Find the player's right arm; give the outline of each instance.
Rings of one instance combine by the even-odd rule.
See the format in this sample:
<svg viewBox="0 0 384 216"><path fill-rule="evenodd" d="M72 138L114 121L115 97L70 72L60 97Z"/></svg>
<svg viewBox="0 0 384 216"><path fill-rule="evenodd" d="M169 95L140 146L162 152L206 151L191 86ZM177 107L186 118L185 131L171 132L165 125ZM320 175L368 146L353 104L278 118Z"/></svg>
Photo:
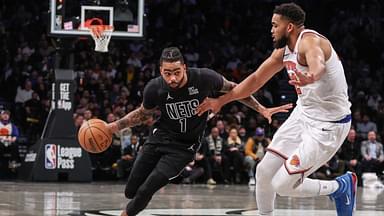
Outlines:
<svg viewBox="0 0 384 216"><path fill-rule="evenodd" d="M150 109L145 109L143 105L140 106L140 107L127 114L127 115L120 119L108 125L112 132L113 133L114 133L123 129L127 127L132 127L143 124L151 118L152 118L156 110L156 108Z"/></svg>
<svg viewBox="0 0 384 216"><path fill-rule="evenodd" d="M283 69L283 59L284 49L275 49L269 58L264 61L254 73L249 76L234 88L232 90L216 99L207 99L199 106L197 110L199 115L201 115L205 112L209 110L215 113L219 111L222 106L232 101L242 99L248 97L259 89L270 79L278 72Z"/></svg>
<svg viewBox="0 0 384 216"><path fill-rule="evenodd" d="M127 127L132 127L140 125L152 118L157 108L156 100L157 96L158 98L157 91L159 88L156 81L152 80L145 86L143 94L143 102L140 107L127 114L127 115L120 119L112 123L108 124L108 126L110 129L112 133L114 133L123 129Z"/></svg>

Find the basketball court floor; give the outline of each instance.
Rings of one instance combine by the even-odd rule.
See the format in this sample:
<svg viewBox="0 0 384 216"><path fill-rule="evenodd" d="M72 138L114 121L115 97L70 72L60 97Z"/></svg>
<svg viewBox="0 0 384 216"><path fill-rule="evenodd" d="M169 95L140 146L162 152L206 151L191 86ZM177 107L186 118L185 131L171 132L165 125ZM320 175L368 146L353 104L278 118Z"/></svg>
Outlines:
<svg viewBox="0 0 384 216"><path fill-rule="evenodd" d="M121 209L125 207L128 200L123 195L125 185L121 183L41 183L19 182L0 182L0 216L13 215L68 215L72 216L85 215L91 216L104 215L120 215ZM161 189L153 198L146 210L138 215L142 216L146 215L199 216L252 215L256 215L256 207L254 188L246 185L219 185L215 186L201 185L177 185L171 184ZM277 196L275 216L291 216L295 215L316 216L325 216L336 215L333 204L327 197L305 198L290 198ZM356 216L375 216L384 215L384 189L367 189L359 188L358 193Z"/></svg>

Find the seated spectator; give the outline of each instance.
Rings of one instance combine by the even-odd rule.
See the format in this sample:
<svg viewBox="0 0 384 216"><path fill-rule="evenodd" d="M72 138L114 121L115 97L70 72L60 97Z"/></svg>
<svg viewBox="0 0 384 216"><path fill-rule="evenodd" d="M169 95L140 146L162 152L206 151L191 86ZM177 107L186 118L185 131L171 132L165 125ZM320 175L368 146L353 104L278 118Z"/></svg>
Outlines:
<svg viewBox="0 0 384 216"><path fill-rule="evenodd" d="M32 88L32 82L29 80L27 80L24 82L23 89L20 85L17 89L17 93L15 99L15 103L24 103L32 98L32 93L34 92Z"/></svg>
<svg viewBox="0 0 384 216"><path fill-rule="evenodd" d="M84 121L84 116L80 114L75 113L74 116L74 124L76 128L76 131L78 131L83 123Z"/></svg>
<svg viewBox="0 0 384 216"><path fill-rule="evenodd" d="M345 169L345 165L343 160L339 160L337 155L336 155L330 159L326 164L321 167L315 172L310 176L313 178L324 180L330 180L343 174L344 174Z"/></svg>
<svg viewBox="0 0 384 216"><path fill-rule="evenodd" d="M248 139L247 132L245 128L246 127L240 127L238 131L238 135L240 138L242 143L245 144Z"/></svg>
<svg viewBox="0 0 384 216"><path fill-rule="evenodd" d="M89 120L94 118L93 114L91 110L87 109L88 110L85 110L83 114L84 118L84 120L88 121Z"/></svg>
<svg viewBox="0 0 384 216"><path fill-rule="evenodd" d="M195 162L194 167L201 167L203 171L204 177L204 179L207 183L212 185L216 184L216 181L213 180L213 177L211 164L207 156L205 155L208 155L208 149L207 142L202 142L202 145L198 151L195 155Z"/></svg>
<svg viewBox="0 0 384 216"><path fill-rule="evenodd" d="M218 180L225 183L229 183L228 178L228 174L229 170L228 161L225 155L223 154L225 149L225 143L222 137L219 136L219 130L216 126L210 130L211 131L210 135L206 137L204 141L206 142L207 147L208 151L206 152L206 156L208 159L212 168L212 171L217 173L218 175L213 177L215 178L213 179L208 179L207 184L213 184Z"/></svg>
<svg viewBox="0 0 384 216"><path fill-rule="evenodd" d="M38 94L35 92L32 93L32 97L31 99L26 101L24 105L25 113L25 119L26 125L25 130L24 130L30 144L34 144L39 138L39 134L41 133L43 125L44 125L44 121L42 118L43 113L42 112L43 108Z"/></svg>
<svg viewBox="0 0 384 216"><path fill-rule="evenodd" d="M363 141L361 145L361 153L363 157L362 162L362 172L372 172L376 173L379 177L381 176L384 169L384 156L383 147L382 143L378 142L376 139L376 132L371 130L368 134L368 140Z"/></svg>
<svg viewBox="0 0 384 216"><path fill-rule="evenodd" d="M223 139L224 139L224 140L228 138L228 133L226 129L226 125L225 125L224 121L220 120L218 120L216 124L216 126L219 132L219 136Z"/></svg>
<svg viewBox="0 0 384 216"><path fill-rule="evenodd" d="M126 178L129 174L133 166L135 160L137 156L140 146L138 138L136 135L132 135L130 141L130 145L127 145L123 150L123 154L121 157L113 167L117 167L117 178L122 180Z"/></svg>
<svg viewBox="0 0 384 216"><path fill-rule="evenodd" d="M120 139L121 135L120 133L116 133L112 134L112 143L108 148L107 150L103 152L100 156L101 167L106 170L109 170L116 161L121 158L122 147L121 142L122 144L121 137ZM110 112L107 116L107 123L110 123L116 120L116 118L114 114Z"/></svg>
<svg viewBox="0 0 384 216"><path fill-rule="evenodd" d="M195 161L191 161L185 168L182 173L181 175L183 179L182 178L182 183L186 184L190 184L195 182L195 180L196 180L204 174L204 169L201 167L196 165Z"/></svg>
<svg viewBox="0 0 384 216"><path fill-rule="evenodd" d="M361 184L361 151L360 142L358 142L356 136L356 132L354 129L350 129L347 138L342 145L342 146L339 151L338 155L340 160L344 161L345 167L346 170L351 171L356 173L359 179L359 184Z"/></svg>
<svg viewBox="0 0 384 216"><path fill-rule="evenodd" d="M356 125L356 129L358 136L358 137L360 140L364 140L368 138L367 137L368 132L373 131L376 133L377 133L377 128L376 123L372 122L367 114L364 114L361 122L357 123Z"/></svg>
<svg viewBox="0 0 384 216"><path fill-rule="evenodd" d="M245 159L244 163L248 171L249 181L249 185L255 185L255 173L256 167L260 160L264 157L265 153L267 147L271 141L267 138L265 136L264 129L259 127L256 128L255 136L249 138L245 146Z"/></svg>
<svg viewBox="0 0 384 216"><path fill-rule="evenodd" d="M244 142L243 144L238 134L238 132L236 128L231 128L229 132L229 136L227 139L227 146L225 152L226 155L228 159L228 163L231 168L233 168L233 172L234 176L231 176L230 179L234 179L236 184L237 183L241 183L241 174L243 170L244 156Z"/></svg>
<svg viewBox="0 0 384 216"><path fill-rule="evenodd" d="M16 168L21 165L20 164L19 152L18 150L17 139L19 136L19 131L17 127L10 121L10 116L11 114L9 110L3 110L0 114L0 158L4 159L3 158L5 152L10 154L10 158L8 162L8 166L12 169Z"/></svg>

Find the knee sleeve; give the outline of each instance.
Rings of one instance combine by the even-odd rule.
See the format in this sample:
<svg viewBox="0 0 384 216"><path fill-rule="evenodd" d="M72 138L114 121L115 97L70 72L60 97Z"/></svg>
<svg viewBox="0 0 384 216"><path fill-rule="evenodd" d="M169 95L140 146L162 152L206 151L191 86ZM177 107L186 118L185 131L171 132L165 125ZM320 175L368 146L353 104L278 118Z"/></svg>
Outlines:
<svg viewBox="0 0 384 216"><path fill-rule="evenodd" d="M274 176L271 181L271 184L275 192L281 196L291 196L294 190L295 186L295 184L299 184L299 181L301 181L301 174L292 174L294 175L289 174L285 168L283 167L278 171L279 173Z"/></svg>
<svg viewBox="0 0 384 216"><path fill-rule="evenodd" d="M286 189L290 186L288 185L287 185L285 180L282 179L278 180L274 178L273 178L271 182L271 184L273 188L274 191L281 196L286 196L290 195L286 193L289 191Z"/></svg>
<svg viewBox="0 0 384 216"><path fill-rule="evenodd" d="M268 164L263 161L262 161L257 165L256 170L256 182L260 184L269 183L270 183L275 173L269 169Z"/></svg>

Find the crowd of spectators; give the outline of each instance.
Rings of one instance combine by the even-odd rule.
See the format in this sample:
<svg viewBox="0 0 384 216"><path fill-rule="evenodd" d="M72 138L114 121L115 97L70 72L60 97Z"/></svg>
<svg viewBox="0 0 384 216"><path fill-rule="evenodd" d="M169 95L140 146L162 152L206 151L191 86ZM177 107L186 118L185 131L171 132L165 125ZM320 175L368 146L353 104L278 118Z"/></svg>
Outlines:
<svg viewBox="0 0 384 216"><path fill-rule="evenodd" d="M272 44L270 34L270 20L274 6L283 1L271 0L256 1L248 0L235 1L227 0L152 0L146 2L145 10L147 15L145 22L146 34L144 40L111 40L109 47L109 52L105 54L93 52L93 41L74 38L69 41L69 51L74 57L74 67L77 88L74 101L74 122L78 128L85 119L98 118L108 121L122 117L140 104L143 88L149 80L159 75L158 60L161 50L168 46L177 46L183 51L188 67L209 67L231 80L239 82L251 73L272 52ZM16 1L0 0L0 110L11 110L11 121L18 129L19 144L28 147L35 143L41 133L50 108L50 91L54 76L55 53L59 46L58 40L49 36L47 32L49 24L47 14L49 1L26 0ZM369 133L374 132L379 142L384 136L384 102L383 97L384 75L384 42L381 38L383 23L383 2L378 0L339 1L335 0L325 1L294 1L302 6L307 13L306 27L317 30L331 40L334 47L343 63L349 87L349 95L352 102L353 124L358 141L369 140ZM269 140L288 114L277 114L271 125L257 113L236 102L228 105L208 123L207 134L217 133L222 140L222 149L213 149L210 143L201 155L208 158L189 165L190 168L203 167L209 173L191 172L185 175L202 178L211 183L215 182L215 175L219 174L221 182L241 182L244 177L237 169L244 169L246 177L252 177L258 160L264 155L263 150L267 144L254 139L252 144L247 143L249 137L254 138L261 134ZM120 137L115 137L107 161L105 155L92 155L92 162L94 169L113 168L120 178L126 176L122 170L129 170L129 155L136 152L136 147L126 152L126 148L132 142L144 143L147 128L143 126L121 133ZM274 106L296 101L295 91L288 85L286 73L279 73L262 89L254 94L264 106ZM228 140L234 129L239 139ZM220 169L217 165L218 161L227 164ZM224 151L222 157L217 157L217 151ZM365 160L359 157L354 158L363 164ZM186 182L193 182L190 177ZM207 142L212 141L208 135ZM253 154L246 153L253 150Z"/></svg>

